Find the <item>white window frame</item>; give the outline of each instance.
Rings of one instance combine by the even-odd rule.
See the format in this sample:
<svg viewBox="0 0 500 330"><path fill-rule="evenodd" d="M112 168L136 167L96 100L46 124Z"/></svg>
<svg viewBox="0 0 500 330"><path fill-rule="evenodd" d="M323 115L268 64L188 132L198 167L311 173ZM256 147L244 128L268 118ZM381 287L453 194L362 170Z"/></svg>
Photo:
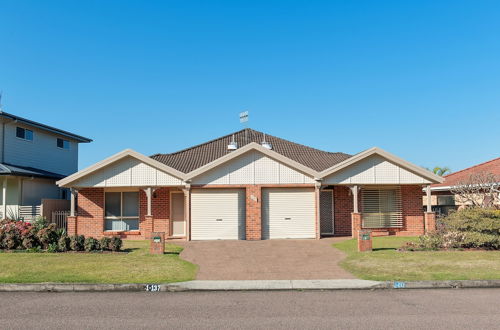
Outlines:
<svg viewBox="0 0 500 330"><path fill-rule="evenodd" d="M135 191L108 191L104 193L104 214L105 222L108 220L118 220L122 221L127 220L137 220L138 222L138 229L126 230L107 230L106 227L106 223L104 223L104 231L107 232L130 232L139 231L140 229L140 194L138 191L138 215L136 216L123 216L123 193L130 192L137 192ZM121 216L106 216L106 194L108 193L120 193L120 212Z"/></svg>
<svg viewBox="0 0 500 330"><path fill-rule="evenodd" d="M20 126L16 126L15 136L16 138L24 141L33 142L34 140L34 131ZM22 129L24 132L24 138L17 136L17 133L18 129ZM27 139L26 136L26 131L32 132L31 133L32 139Z"/></svg>
<svg viewBox="0 0 500 330"><path fill-rule="evenodd" d="M70 141L68 140L66 140L62 138L56 138L56 146L58 149L65 150L70 150ZM63 147L59 147L58 142L59 140L63 141ZM66 141L67 145L67 148L64 147Z"/></svg>

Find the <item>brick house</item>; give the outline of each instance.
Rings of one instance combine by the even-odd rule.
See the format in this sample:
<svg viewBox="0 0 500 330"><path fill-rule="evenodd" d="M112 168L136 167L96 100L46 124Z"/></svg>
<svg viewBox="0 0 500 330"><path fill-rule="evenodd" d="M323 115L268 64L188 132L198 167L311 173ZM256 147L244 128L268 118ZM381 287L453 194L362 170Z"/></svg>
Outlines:
<svg viewBox="0 0 500 330"><path fill-rule="evenodd" d="M353 235L361 228L371 228L376 235L419 235L433 228L434 213L422 211L422 188L442 181L441 177L378 148L372 148L355 155L323 151L295 143L250 129L245 129L187 149L168 154L156 154L148 157L131 150L125 150L59 181L58 185L71 189L72 214L68 219L68 233L100 237L104 235L119 235L124 238L148 238L151 232L165 232L167 237L192 240L235 239L257 240L264 239L294 238L311 239L335 235L340 236Z"/></svg>

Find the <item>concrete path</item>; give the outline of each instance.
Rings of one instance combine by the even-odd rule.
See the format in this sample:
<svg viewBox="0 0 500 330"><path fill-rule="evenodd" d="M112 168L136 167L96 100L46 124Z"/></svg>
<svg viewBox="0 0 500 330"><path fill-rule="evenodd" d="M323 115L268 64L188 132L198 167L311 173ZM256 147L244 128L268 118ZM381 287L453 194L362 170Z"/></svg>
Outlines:
<svg viewBox="0 0 500 330"><path fill-rule="evenodd" d="M294 280L351 279L355 277L340 267L338 263L345 257L344 253L331 247L332 242L349 238L332 238L334 239L311 240L273 240L251 241L202 241L176 242L174 243L185 247L180 257L199 266L197 280Z"/></svg>

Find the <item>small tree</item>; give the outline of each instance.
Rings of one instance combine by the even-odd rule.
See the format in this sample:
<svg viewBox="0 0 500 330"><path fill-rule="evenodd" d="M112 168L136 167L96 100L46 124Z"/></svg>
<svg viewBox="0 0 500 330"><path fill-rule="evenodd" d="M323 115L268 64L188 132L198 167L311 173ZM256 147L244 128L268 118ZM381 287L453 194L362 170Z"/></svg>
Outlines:
<svg viewBox="0 0 500 330"><path fill-rule="evenodd" d="M500 177L492 173L480 172L472 174L466 179L459 182L449 190L456 196L457 201L465 205L469 205L486 208L500 208Z"/></svg>

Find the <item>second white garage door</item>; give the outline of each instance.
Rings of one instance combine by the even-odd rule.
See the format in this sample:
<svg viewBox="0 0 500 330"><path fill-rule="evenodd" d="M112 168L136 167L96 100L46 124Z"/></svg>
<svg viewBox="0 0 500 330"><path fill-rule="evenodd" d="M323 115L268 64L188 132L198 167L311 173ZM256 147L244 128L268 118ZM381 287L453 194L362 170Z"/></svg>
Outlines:
<svg viewBox="0 0 500 330"><path fill-rule="evenodd" d="M241 189L193 189L191 196L191 240L205 240L226 239L230 240L245 239L245 190Z"/></svg>
<svg viewBox="0 0 500 330"><path fill-rule="evenodd" d="M306 188L268 188L262 190L262 239L291 238L315 238L315 200L314 189Z"/></svg>

